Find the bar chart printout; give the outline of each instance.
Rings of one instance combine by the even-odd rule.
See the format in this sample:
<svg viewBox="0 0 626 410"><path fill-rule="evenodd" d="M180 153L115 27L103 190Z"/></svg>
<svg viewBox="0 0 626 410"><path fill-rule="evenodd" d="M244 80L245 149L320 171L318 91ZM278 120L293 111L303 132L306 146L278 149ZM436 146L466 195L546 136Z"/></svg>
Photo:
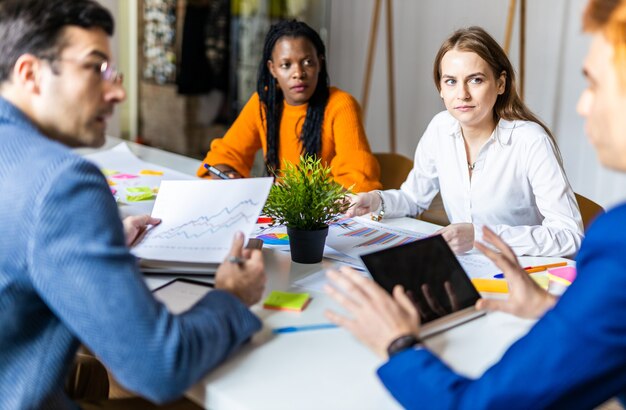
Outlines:
<svg viewBox="0 0 626 410"><path fill-rule="evenodd" d="M401 245L414 241L427 236L427 234L388 226L360 217L348 218L340 220L330 226L326 245L338 251L355 258L362 254L374 252L378 250Z"/></svg>

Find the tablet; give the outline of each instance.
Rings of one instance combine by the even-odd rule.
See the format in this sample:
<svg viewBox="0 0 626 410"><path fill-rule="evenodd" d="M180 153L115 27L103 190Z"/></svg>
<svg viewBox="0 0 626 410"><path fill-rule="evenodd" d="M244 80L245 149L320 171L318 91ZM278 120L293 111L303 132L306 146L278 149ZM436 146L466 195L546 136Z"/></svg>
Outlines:
<svg viewBox="0 0 626 410"><path fill-rule="evenodd" d="M167 306L169 311L175 314L183 313L192 307L213 289L213 285L209 283L181 278L173 280L154 290L153 291L155 298Z"/></svg>
<svg viewBox="0 0 626 410"><path fill-rule="evenodd" d="M436 235L406 244L360 256L375 281L390 293L397 284L402 285L419 310L422 324L420 336L426 337L485 314L473 307L480 296L455 256L441 235Z"/></svg>

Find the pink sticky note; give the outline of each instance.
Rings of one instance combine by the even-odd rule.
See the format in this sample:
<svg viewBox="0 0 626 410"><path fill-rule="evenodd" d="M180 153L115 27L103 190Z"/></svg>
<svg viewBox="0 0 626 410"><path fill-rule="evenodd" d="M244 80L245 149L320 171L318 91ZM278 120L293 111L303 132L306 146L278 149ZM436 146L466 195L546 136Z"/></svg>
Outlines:
<svg viewBox="0 0 626 410"><path fill-rule="evenodd" d="M568 284L573 282L576 277L576 268L573 266L567 266L563 267L552 268L548 269L548 276L552 279L556 279L556 280L560 279L564 280L568 282Z"/></svg>
<svg viewBox="0 0 626 410"><path fill-rule="evenodd" d="M111 192L114 196L117 192L117 190L111 187L110 190L111 188Z"/></svg>
<svg viewBox="0 0 626 410"><path fill-rule="evenodd" d="M111 176L111 178L120 179L129 179L138 178L138 176L137 175L127 174L122 173L120 174L116 174Z"/></svg>

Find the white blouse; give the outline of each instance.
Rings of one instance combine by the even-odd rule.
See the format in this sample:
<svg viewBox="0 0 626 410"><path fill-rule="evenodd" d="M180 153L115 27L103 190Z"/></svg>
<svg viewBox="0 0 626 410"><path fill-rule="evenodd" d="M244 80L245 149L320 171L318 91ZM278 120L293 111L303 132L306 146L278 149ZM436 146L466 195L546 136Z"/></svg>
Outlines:
<svg viewBox="0 0 626 410"><path fill-rule="evenodd" d="M434 117L418 144L415 154L414 167L399 190L387 190L383 192L386 210L385 217L415 216L427 209L436 194L440 191L447 215L451 223L473 223L476 240L482 239L482 226L486 225L497 233L519 255L552 256L572 256L578 251L583 237L583 226L580 212L573 192L557 156L552 141L543 128L534 122L500 120L492 135L480 150L470 180L465 147L460 124L445 110Z"/></svg>

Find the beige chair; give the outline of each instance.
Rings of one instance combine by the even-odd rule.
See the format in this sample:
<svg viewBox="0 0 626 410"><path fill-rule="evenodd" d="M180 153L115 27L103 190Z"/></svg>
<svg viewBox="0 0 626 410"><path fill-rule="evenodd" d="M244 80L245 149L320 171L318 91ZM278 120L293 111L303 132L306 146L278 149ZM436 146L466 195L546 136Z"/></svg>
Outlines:
<svg viewBox="0 0 626 410"><path fill-rule="evenodd" d="M413 167L413 162L411 159L400 154L392 153L373 153L380 166L381 174L381 181L383 189L398 189L404 181Z"/></svg>
<svg viewBox="0 0 626 410"><path fill-rule="evenodd" d="M381 182L384 189L398 189L404 181L413 167L413 161L403 155L392 153L375 153L374 155L379 163L381 171ZM449 224L449 222L442 203L441 197L438 193L428 210L423 213L419 218L425 221L445 226Z"/></svg>
<svg viewBox="0 0 626 410"><path fill-rule="evenodd" d="M585 231L586 231L589 226L594 219L601 214L604 213L604 209L600 205L589 199L576 193L575 195L581 214ZM433 200L429 209L423 213L420 217L422 220L444 226L448 225L449 222L442 203L440 194L438 194Z"/></svg>
<svg viewBox="0 0 626 410"><path fill-rule="evenodd" d="M581 214L585 231L586 231L591 222L600 214L604 213L604 209L600 205L589 199L576 193L575 195ZM423 213L420 217L422 220L445 226L449 224L441 199L440 194L438 194L433 200L429 209Z"/></svg>
<svg viewBox="0 0 626 410"><path fill-rule="evenodd" d="M596 217L605 212L603 208L598 204L591 200L579 194L575 193L576 200L580 209L581 214L585 231Z"/></svg>

